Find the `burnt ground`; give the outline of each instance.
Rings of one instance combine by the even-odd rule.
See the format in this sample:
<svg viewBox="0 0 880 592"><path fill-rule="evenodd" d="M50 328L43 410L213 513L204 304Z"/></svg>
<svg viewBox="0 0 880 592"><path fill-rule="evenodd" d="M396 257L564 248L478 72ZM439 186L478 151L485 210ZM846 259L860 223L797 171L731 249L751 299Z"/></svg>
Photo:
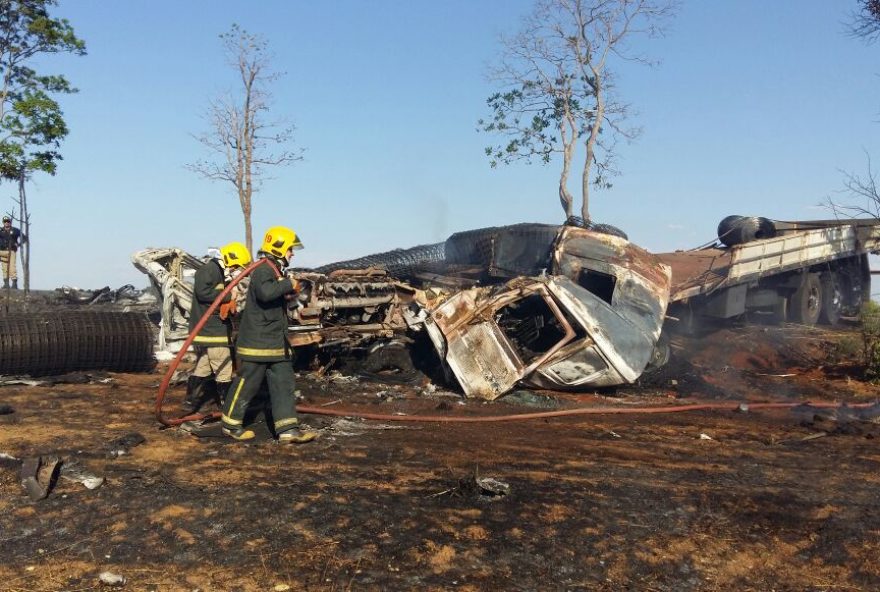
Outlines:
<svg viewBox="0 0 880 592"><path fill-rule="evenodd" d="M312 444L284 447L269 441L246 445L159 427L151 413L165 365L150 374L114 374L110 383L0 386L0 404L13 408L0 416L0 452L19 458L53 454L106 480L93 491L62 476L46 499L34 502L22 492L17 462L0 458L0 590L98 590L100 571L125 576L128 590L823 590L880 590L878 489L880 478L880 426L863 421L843 422L787 410L703 411L665 415L592 415L508 423L420 424L304 416L322 435ZM798 327L743 326L695 338L675 338L671 365L641 385L602 394L556 396L545 403L551 407L667 405L697 401L798 401L804 399L869 403L880 398L880 389L861 381L855 329L828 331ZM514 403L464 401L440 389L303 376L298 383L306 405L380 413L487 416L538 411L539 399L519 392ZM492 496L475 484L474 475L506 482L510 493ZM172 390L169 411L182 396L182 385Z"/></svg>

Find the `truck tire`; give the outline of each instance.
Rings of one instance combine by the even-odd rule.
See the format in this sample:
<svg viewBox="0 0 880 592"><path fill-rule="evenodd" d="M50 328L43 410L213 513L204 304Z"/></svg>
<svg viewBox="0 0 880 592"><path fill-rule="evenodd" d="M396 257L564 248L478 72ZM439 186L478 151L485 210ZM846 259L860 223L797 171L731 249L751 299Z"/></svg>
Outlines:
<svg viewBox="0 0 880 592"><path fill-rule="evenodd" d="M360 369L359 375L364 378L380 382L396 384L413 384L422 380L424 376L414 365L409 350L403 343L390 343L379 347L370 352L364 361Z"/></svg>
<svg viewBox="0 0 880 592"><path fill-rule="evenodd" d="M791 297L789 303L789 315L793 322L813 326L818 321L822 310L822 286L819 278L819 274L813 273L803 274L803 278L798 288Z"/></svg>
<svg viewBox="0 0 880 592"><path fill-rule="evenodd" d="M664 334L661 335L653 350L650 358L642 374L649 374L658 370L668 363L671 355L671 350L668 337Z"/></svg>
<svg viewBox="0 0 880 592"><path fill-rule="evenodd" d="M732 215L724 218L718 225L717 232L719 241L727 247L731 247L756 240L776 237L776 228L774 223L767 218Z"/></svg>
<svg viewBox="0 0 880 592"><path fill-rule="evenodd" d="M843 294L840 283L837 278L837 274L832 271L825 271L820 276L820 282L822 295L821 308L819 320L824 324L833 326L838 324L843 307Z"/></svg>

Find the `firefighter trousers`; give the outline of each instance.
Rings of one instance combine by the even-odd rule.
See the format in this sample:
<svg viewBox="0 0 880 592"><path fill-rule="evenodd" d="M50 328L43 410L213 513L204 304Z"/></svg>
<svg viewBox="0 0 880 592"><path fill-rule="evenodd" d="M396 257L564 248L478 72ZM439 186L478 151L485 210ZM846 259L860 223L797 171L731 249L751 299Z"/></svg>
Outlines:
<svg viewBox="0 0 880 592"><path fill-rule="evenodd" d="M251 401L259 391L265 377L269 392L275 433L279 434L295 427L299 422L295 407L295 378L290 360L271 362L259 362L240 360L239 374L233 381L227 394L222 417L223 424L232 428L242 427L246 411Z"/></svg>

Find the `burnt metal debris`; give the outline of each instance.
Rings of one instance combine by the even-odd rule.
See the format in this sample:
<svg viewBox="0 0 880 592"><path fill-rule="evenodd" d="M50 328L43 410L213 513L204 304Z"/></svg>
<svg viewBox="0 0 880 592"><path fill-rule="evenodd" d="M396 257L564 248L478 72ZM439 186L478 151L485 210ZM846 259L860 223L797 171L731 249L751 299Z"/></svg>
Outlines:
<svg viewBox="0 0 880 592"><path fill-rule="evenodd" d="M517 387L559 390L585 390L631 383L668 362L669 348L661 334L668 319L682 332L751 313L779 322L836 324L841 316L853 314L870 295L869 252L880 252L880 222L876 219L785 222L753 217L729 216L719 226L719 235L726 245L655 255L630 242L618 228L571 218L563 225L529 223L470 230L453 234L442 243L389 251L311 269L286 270L304 286L289 312L289 339L304 366L324 371L343 360L349 373L359 363L374 370L394 359L402 378L419 369L433 379L459 385L466 396L492 400ZM186 278L201 261L177 249L150 249L133 254L132 259L163 296L161 347L185 340L192 289Z"/></svg>
<svg viewBox="0 0 880 592"><path fill-rule="evenodd" d="M142 295L141 291L135 289L133 285L126 284L114 290L108 286L95 290L85 290L69 286L63 286L55 290L57 300L71 304L92 305L107 303L115 303L125 301L137 301Z"/></svg>
<svg viewBox="0 0 880 592"><path fill-rule="evenodd" d="M526 224L458 232L442 243L391 251L311 269L293 269L286 272L304 286L289 314L289 340L302 364L324 369L336 359L361 360L369 367L371 357L387 354L388 347L407 349L413 365L433 378L458 383L467 396L495 400L519 383L540 388L573 390L633 382L661 356L656 351L669 294L670 270L654 255L627 241L619 230L609 226ZM201 261L177 248L143 250L132 255L134 265L146 273L163 297L160 348L184 339L192 289L186 280Z"/></svg>
<svg viewBox="0 0 880 592"><path fill-rule="evenodd" d="M108 312L65 312L56 314L34 313L11 313L0 317L0 375L15 375L48 376L81 370L146 371L156 365L153 353L154 333L153 326L144 314L136 313Z"/></svg>

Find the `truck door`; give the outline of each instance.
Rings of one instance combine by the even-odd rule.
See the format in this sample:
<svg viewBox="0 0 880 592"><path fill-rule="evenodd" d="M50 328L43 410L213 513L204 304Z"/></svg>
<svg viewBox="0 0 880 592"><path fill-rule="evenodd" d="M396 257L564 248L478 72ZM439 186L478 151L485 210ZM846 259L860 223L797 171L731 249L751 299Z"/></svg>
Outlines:
<svg viewBox="0 0 880 592"><path fill-rule="evenodd" d="M544 284L535 280L525 285L515 285L494 295L478 288L456 294L430 315L445 339L446 345L446 361L458 379L467 396L492 400L509 391L519 381L575 337L575 333Z"/></svg>

